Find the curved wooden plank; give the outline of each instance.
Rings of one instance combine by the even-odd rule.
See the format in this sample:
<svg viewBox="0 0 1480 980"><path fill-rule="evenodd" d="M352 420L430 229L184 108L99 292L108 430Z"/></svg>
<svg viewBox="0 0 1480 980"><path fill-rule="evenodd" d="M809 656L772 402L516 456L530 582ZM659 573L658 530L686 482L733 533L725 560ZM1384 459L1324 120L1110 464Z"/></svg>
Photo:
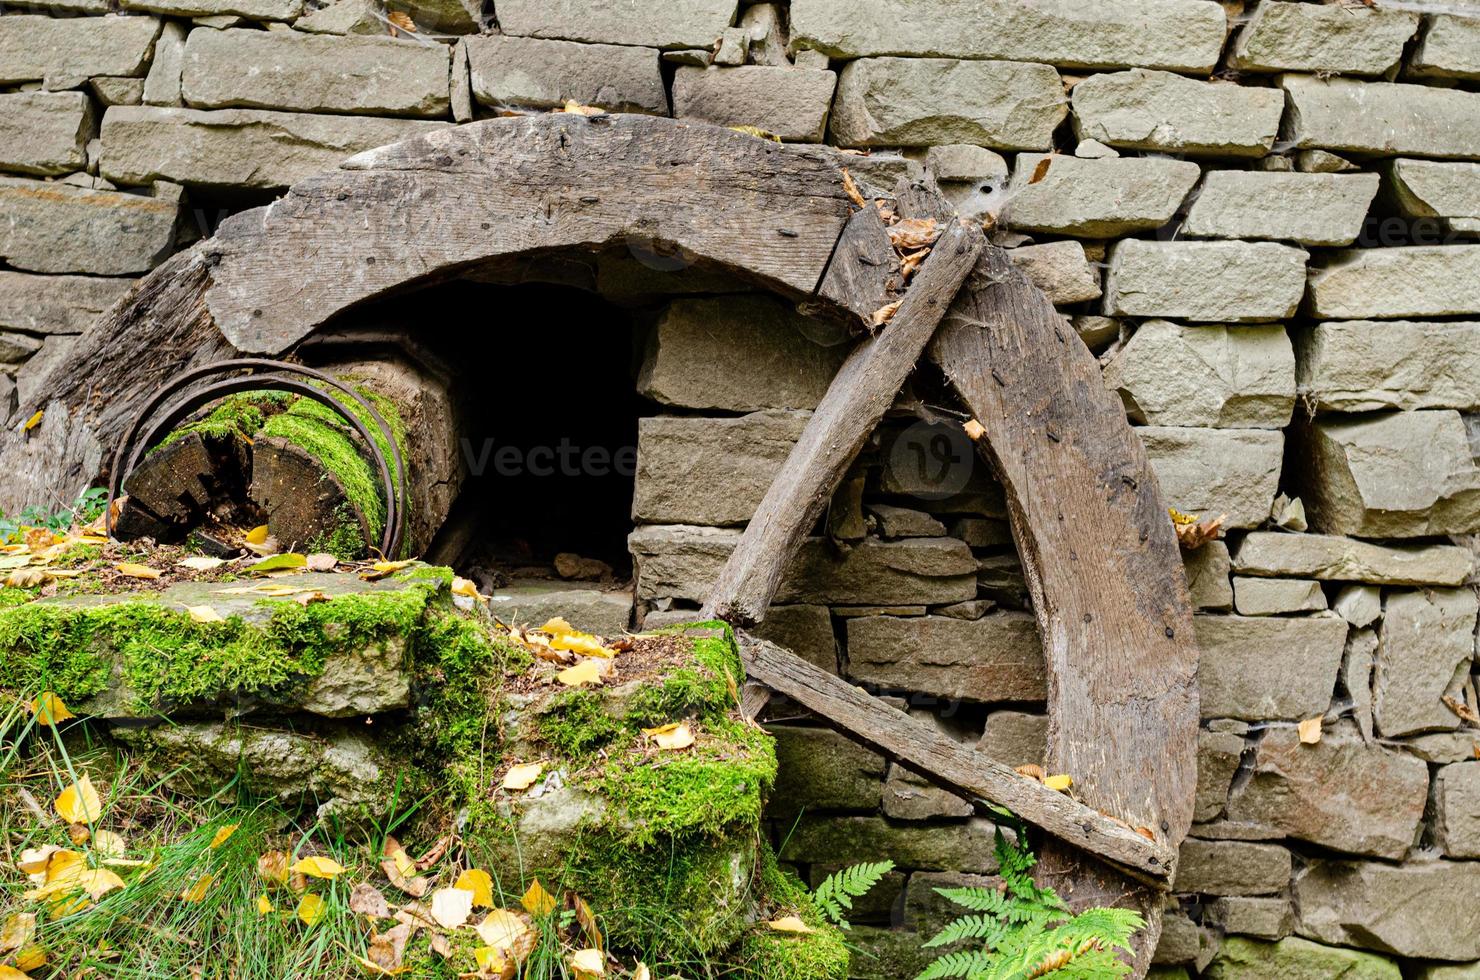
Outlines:
<svg viewBox="0 0 1480 980"><path fill-rule="evenodd" d="M909 287L896 315L878 334L859 343L844 362L742 534L705 603L706 614L744 625L760 622L776 591L782 574L854 458L883 417L916 364L984 244L982 233L973 226L954 222L943 231ZM865 286L865 294L873 296L872 286Z"/></svg>
<svg viewBox="0 0 1480 980"><path fill-rule="evenodd" d="M277 203L230 217L205 248L215 267L206 302L226 337L243 352L282 353L343 309L391 290L455 274L465 268L523 252L658 240L748 276L768 288L805 298L816 291L851 211L838 166L818 151L795 149L712 125L637 115L557 114L496 119L437 132L357 155L336 170L297 184Z"/></svg>
<svg viewBox="0 0 1480 980"><path fill-rule="evenodd" d="M953 305L929 353L987 432L982 445L1006 491L1012 529L1028 582L1045 651L1049 681L1049 769L1072 775L1081 798L1091 806L1147 830L1173 854L1190 827L1195 786L1198 703L1192 612L1174 531L1142 445L1128 424L1120 399L1105 386L1093 357L1038 289L1010 265L1005 251L990 247ZM1041 868L1076 906L1108 902L1141 908L1153 926L1138 938L1138 967L1143 974L1159 933L1160 896L1070 848L1045 848Z"/></svg>

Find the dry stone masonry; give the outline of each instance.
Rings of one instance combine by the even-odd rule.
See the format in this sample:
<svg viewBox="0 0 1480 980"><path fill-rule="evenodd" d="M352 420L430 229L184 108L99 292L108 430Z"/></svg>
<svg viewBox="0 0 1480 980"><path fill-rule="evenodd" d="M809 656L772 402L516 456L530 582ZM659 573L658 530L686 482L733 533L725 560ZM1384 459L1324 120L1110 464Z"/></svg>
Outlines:
<svg viewBox="0 0 1480 980"><path fill-rule="evenodd" d="M1160 980L1460 980L1480 976L1480 733L1476 724L1476 539L1480 529L1480 4L1472 0L1377 0L1376 5L1275 0L666 0L121 0L67 0L0 14L0 419L24 423L42 366L65 361L69 342L144 275L231 214L369 148L487 117L580 104L754 129L840 160L868 194L904 179L933 181L1048 293L1121 396L1172 507L1224 521L1228 537L1184 554L1202 656L1196 823L1183 849L1155 968ZM1043 761L1048 732L1044 662L1001 491L939 406L912 387L865 451L787 575L760 633L895 703L986 756L1017 765ZM597 273L601 293L644 310L634 352L636 392L644 398L632 513L633 596L581 586L501 589L496 603L534 621L558 614L603 633L691 619L852 342L794 305L692 269L677 296L666 270L638 263ZM890 857L899 867L854 915L855 976L896 980L922 968L919 935L942 921L934 887L993 881L992 829L968 803L828 729L784 710L771 726L781 767L769 819L784 860L814 882L841 864ZM182 747L229 769L246 746L214 743L189 724L177 730ZM1296 725L1320 716L1321 740L1302 741ZM389 13L407 13L418 30L391 27Z"/></svg>

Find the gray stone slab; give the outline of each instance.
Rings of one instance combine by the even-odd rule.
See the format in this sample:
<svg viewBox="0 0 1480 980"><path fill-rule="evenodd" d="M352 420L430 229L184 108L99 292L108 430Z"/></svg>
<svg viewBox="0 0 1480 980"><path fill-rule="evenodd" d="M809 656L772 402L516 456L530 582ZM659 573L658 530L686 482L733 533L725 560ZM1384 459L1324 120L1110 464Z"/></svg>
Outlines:
<svg viewBox="0 0 1480 980"><path fill-rule="evenodd" d="M1480 8L1467 17L1442 12L1432 17L1420 43L1409 60L1408 73L1416 76L1467 79L1480 79Z"/></svg>
<svg viewBox="0 0 1480 980"><path fill-rule="evenodd" d="M1480 862L1428 860L1396 865L1377 862L1315 861L1297 876L1294 891L1298 933L1326 943L1361 946L1407 957L1461 961L1480 959Z"/></svg>
<svg viewBox="0 0 1480 980"><path fill-rule="evenodd" d="M43 334L74 334L82 332L99 314L114 304L134 283L127 279L72 276L47 276L0 270L0 328Z"/></svg>
<svg viewBox="0 0 1480 980"><path fill-rule="evenodd" d="M772 724L766 728L775 740L778 767L777 781L767 804L767 814L790 819L802 811L835 810L876 811L880 805L882 781L885 777L886 759L833 729Z"/></svg>
<svg viewBox="0 0 1480 980"><path fill-rule="evenodd" d="M1209 980L1327 980L1338 977L1348 980L1400 980L1402 975L1396 964L1375 954L1317 944L1298 937L1289 937L1270 943L1235 937L1223 943L1204 975Z"/></svg>
<svg viewBox="0 0 1480 980"><path fill-rule="evenodd" d="M1011 187L1011 198L1001 218L1006 226L1021 230L1097 237L1110 237L1157 228L1168 223L1202 172L1195 162L1162 158L1082 159L1068 156L1025 153L1017 155ZM1030 183L1045 158L1051 161L1036 183Z"/></svg>
<svg viewBox="0 0 1480 980"><path fill-rule="evenodd" d="M1290 103L1284 127L1296 148L1315 148L1381 155L1407 154L1439 158L1480 159L1480 93L1421 85L1362 81L1301 75L1285 75L1280 80Z"/></svg>
<svg viewBox="0 0 1480 980"><path fill-rule="evenodd" d="M1466 549L1448 545L1420 545L1384 546L1332 535L1255 532L1245 537L1233 554L1233 570L1238 573L1271 576L1310 577L1325 580L1351 581L1387 585L1460 585L1472 571L1474 560Z"/></svg>
<svg viewBox="0 0 1480 980"><path fill-rule="evenodd" d="M142 76L148 63L152 46L161 29L161 22L153 17L120 16L55 18L39 15L7 13L0 21L0 85L48 79L57 82L86 79L92 76Z"/></svg>
<svg viewBox="0 0 1480 980"><path fill-rule="evenodd" d="M1145 66L1197 72L1208 72L1218 60L1226 30L1224 13L1213 4L1191 0L1107 0L1087 6L1077 0L1049 0L1026 4L1004 0L945 0L923 7L905 0L793 0L790 11L793 44L818 49L840 59L893 54L1043 61L1074 67Z"/></svg>
<svg viewBox="0 0 1480 980"><path fill-rule="evenodd" d="M1189 590L1195 609L1226 611L1231 609L1234 599L1230 577L1230 558L1227 544L1222 541L1209 541L1199 548L1181 552Z"/></svg>
<svg viewBox="0 0 1480 980"><path fill-rule="evenodd" d="M1358 320L1320 323L1301 336L1298 370L1301 390L1320 410L1350 412L1396 409L1452 408L1466 410L1480 409L1480 321L1450 321L1442 322Z"/></svg>
<svg viewBox="0 0 1480 980"><path fill-rule="evenodd" d="M1399 159L1391 162L1386 169L1389 189L1400 209L1407 215L1418 217L1471 218L1480 217L1480 163L1452 162L1410 159Z"/></svg>
<svg viewBox="0 0 1480 980"><path fill-rule="evenodd" d="M1053 131L1069 111L1057 71L1046 65L1029 63L888 57L862 59L848 63L840 74L830 127L831 141L844 146L916 146L967 142L1000 149L1049 149Z"/></svg>
<svg viewBox="0 0 1480 980"><path fill-rule="evenodd" d="M1277 90L1204 82L1168 72L1135 69L1124 72L1094 75L1074 86L1072 97L1075 130L1080 139L1094 139L1109 146L1183 153L1257 157L1264 155L1273 147L1285 102Z"/></svg>
<svg viewBox="0 0 1480 980"><path fill-rule="evenodd" d="M1301 249L1269 242L1188 242L1127 239L1110 248L1103 310L1107 315L1156 316L1207 322L1241 323L1285 319L1294 313L1306 288L1306 253Z"/></svg>
<svg viewBox="0 0 1480 980"><path fill-rule="evenodd" d="M1282 173L1225 170L1210 172L1204 180L1197 197L1182 227L1183 234L1196 238L1288 240L1303 245L1334 246L1347 245L1357 239L1381 179L1375 174L1350 174Z"/></svg>
<svg viewBox="0 0 1480 980"><path fill-rule="evenodd" d="M829 70L757 65L726 68L679 67L672 86L673 114L676 118L692 118L728 127L752 126L791 142L821 143L825 135L828 115L837 81L837 74Z"/></svg>
<svg viewBox="0 0 1480 980"><path fill-rule="evenodd" d="M85 189L63 184L20 178L0 178L0 211L7 219L0 223L0 256L13 268L34 272L127 275L147 272L173 251L179 202L131 194Z"/></svg>
<svg viewBox="0 0 1480 980"><path fill-rule="evenodd" d="M1459 729L1461 718L1441 700L1446 696L1463 701L1463 685L1468 678L1475 649L1475 628L1480 605L1472 588L1388 593L1380 630L1372 688L1374 719L1379 733L1388 738L1434 731Z"/></svg>
<svg viewBox="0 0 1480 980"><path fill-rule="evenodd" d="M408 39L247 30L193 31L184 46L182 94L186 103L197 108L267 108L309 112L436 117L449 113L449 48Z"/></svg>
<svg viewBox="0 0 1480 980"><path fill-rule="evenodd" d="M892 689L916 691L936 696L983 702L1040 701L1046 698L1046 676L1042 650L1033 617L1018 612L988 615L974 621L935 616L907 618L883 616L849 619L847 632L848 674L856 680Z"/></svg>
<svg viewBox="0 0 1480 980"><path fill-rule="evenodd" d="M204 110L134 106L110 106L103 118L101 172L110 179L125 184L141 184L162 179L193 186L277 189L329 169L358 152L438 130L449 124L430 121L282 112L244 109Z"/></svg>
<svg viewBox="0 0 1480 980"><path fill-rule="evenodd" d="M181 17L205 17L227 15L234 15L258 21L286 21L296 19L304 9L303 0L119 0L125 10L140 10Z"/></svg>
<svg viewBox="0 0 1480 980"><path fill-rule="evenodd" d="M480 104L497 107L542 109L563 106L568 100L609 110L668 114L668 101L659 69L659 53L655 48L596 44L495 35L466 38L473 96Z"/></svg>
<svg viewBox="0 0 1480 980"><path fill-rule="evenodd" d="M1202 718L1273 719L1303 719L1326 711L1333 695L1345 645L1347 623L1334 616L1282 619L1255 617L1197 615L1194 620L1201 653L1198 671Z"/></svg>
<svg viewBox="0 0 1480 980"><path fill-rule="evenodd" d="M631 626L633 600L631 591L620 589L602 589L576 583L549 581L516 581L493 591L488 609L507 623L536 627L555 617L563 618L577 628L606 637L619 637Z"/></svg>
<svg viewBox="0 0 1480 980"><path fill-rule="evenodd" d="M1445 246L1405 246L1341 251L1327 254L1322 262L1311 269L1308 308L1313 316L1337 319L1396 318L1480 314L1480 245L1457 244Z"/></svg>
<svg viewBox="0 0 1480 980"><path fill-rule="evenodd" d="M56 175L84 169L87 161L86 144L94 135L95 125L91 102L83 92L0 92L0 170L40 175Z"/></svg>
<svg viewBox="0 0 1480 980"><path fill-rule="evenodd" d="M1382 75L1400 60L1405 45L1418 28L1419 16L1409 11L1367 8L1354 10L1332 5L1268 2L1259 4L1236 39L1230 59L1231 66L1242 71L1292 71L1339 74Z"/></svg>
<svg viewBox="0 0 1480 980"><path fill-rule="evenodd" d="M502 0L497 8L499 26L505 34L586 42L669 48L711 48L724 30L734 22L737 0L679 0L658 4L624 2L593 4L585 0Z"/></svg>
<svg viewBox="0 0 1480 980"><path fill-rule="evenodd" d="M812 863L849 864L890 858L902 869L958 870L970 873L990 873L998 869L993 847L995 825L982 818L925 826L890 822L878 817L847 816L835 817L803 817L788 838L779 855L782 860Z"/></svg>
<svg viewBox="0 0 1480 980"><path fill-rule="evenodd" d="M1180 892L1190 892L1208 895L1257 895L1281 892L1289 886L1292 868L1290 851L1276 845L1250 842L1201 840L1190 837L1184 840L1180 848L1173 890Z"/></svg>
<svg viewBox="0 0 1480 980"><path fill-rule="evenodd" d="M1242 616L1265 616L1292 613L1323 611L1327 608L1326 598L1318 582L1305 579L1280 579L1249 577L1234 577L1235 609Z"/></svg>
<svg viewBox="0 0 1480 980"><path fill-rule="evenodd" d="M1284 435L1280 430L1256 429L1222 429L1157 426L1140 426L1136 431L1145 448L1166 503L1181 512L1211 518L1226 515L1226 528L1252 528L1264 522L1269 516L1271 503L1278 489L1283 457Z"/></svg>
<svg viewBox="0 0 1480 980"><path fill-rule="evenodd" d="M1031 282L1045 293L1055 305L1067 305L1096 299L1102 294L1098 271L1089 265L1082 242L1074 241L1061 241L1010 249L1008 256L1013 265L1022 270Z"/></svg>
<svg viewBox="0 0 1480 980"><path fill-rule="evenodd" d="M1452 858L1480 858L1480 761L1467 761L1439 768L1435 781L1435 834L1438 845L1445 855Z"/></svg>

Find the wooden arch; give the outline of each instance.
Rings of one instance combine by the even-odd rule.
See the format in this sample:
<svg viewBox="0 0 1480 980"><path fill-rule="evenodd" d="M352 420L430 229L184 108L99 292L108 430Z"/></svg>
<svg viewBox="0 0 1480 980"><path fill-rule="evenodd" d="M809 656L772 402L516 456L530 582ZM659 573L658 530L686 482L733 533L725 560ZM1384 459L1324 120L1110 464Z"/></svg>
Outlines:
<svg viewBox="0 0 1480 980"><path fill-rule="evenodd" d="M1001 805L1051 834L1041 868L1074 905L1111 902L1141 909L1151 926L1139 939L1136 976L1144 975L1159 932L1159 909L1192 816L1198 712L1191 610L1175 536L1143 448L1089 353L1049 303L977 229L955 221L929 187L902 187L893 204L904 217L936 217L946 228L906 290L879 212L851 205L840 168L825 151L783 146L712 126L644 116L551 115L493 120L439 132L354 156L338 169L300 182L276 203L232 216L213 237L165 262L89 329L41 382L42 404L19 406L19 420L44 409L40 425L0 436L6 505L68 493L101 475L103 457L137 407L159 383L186 368L242 354L283 355L334 317L367 300L529 254L592 249L631 239L664 241L828 315L866 321L877 308L903 299L892 321L852 351L717 582L708 607L742 627L763 617L781 572L851 461L922 355L932 358L986 431L979 445L1003 484L1049 667L1049 767L1074 776L1076 798L1059 794L938 736L889 707L767 643L745 642L751 676L799 700L836 724L950 787Z"/></svg>

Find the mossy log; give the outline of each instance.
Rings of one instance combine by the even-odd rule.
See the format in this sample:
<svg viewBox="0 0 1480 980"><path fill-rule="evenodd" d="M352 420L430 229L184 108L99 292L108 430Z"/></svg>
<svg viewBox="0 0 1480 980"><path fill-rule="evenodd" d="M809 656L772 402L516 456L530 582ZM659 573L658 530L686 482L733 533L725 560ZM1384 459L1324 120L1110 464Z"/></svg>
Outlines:
<svg viewBox="0 0 1480 980"><path fill-rule="evenodd" d="M339 412L310 398L271 392L250 392L225 399L202 416L181 426L146 456L123 483L127 498L114 532L121 538L151 537L162 542L178 542L198 528L223 525L245 527L266 524L282 550L327 551L346 558L363 556L379 546L388 515L384 487L375 455ZM394 352L376 360L340 359L319 368L364 396L391 430L395 443L385 439L373 417L349 398L335 398L369 430L394 482L396 452L401 457L406 479L402 554L422 554L445 519L466 472L458 448L460 413L448 377Z"/></svg>

